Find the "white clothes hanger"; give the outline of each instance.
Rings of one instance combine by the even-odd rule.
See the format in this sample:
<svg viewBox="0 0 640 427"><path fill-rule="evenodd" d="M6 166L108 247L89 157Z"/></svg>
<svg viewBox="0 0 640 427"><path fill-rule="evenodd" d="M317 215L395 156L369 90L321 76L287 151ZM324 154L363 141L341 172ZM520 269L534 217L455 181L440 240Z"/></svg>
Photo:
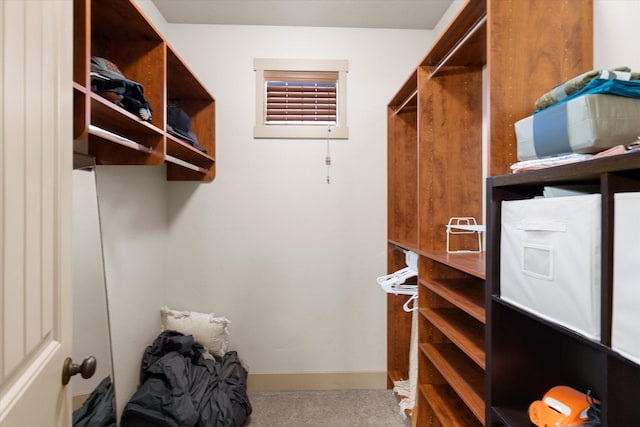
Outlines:
<svg viewBox="0 0 640 427"><path fill-rule="evenodd" d="M388 293L410 295L412 295L417 292L417 284L405 284L407 279L417 276L417 273L409 267L406 267L388 275L382 276L377 279L378 284Z"/></svg>
<svg viewBox="0 0 640 427"><path fill-rule="evenodd" d="M407 266L395 272L378 278L377 281L385 292L397 295L408 295L412 296L417 294L417 284L405 284L406 280L418 275L418 270L417 263L418 257L416 253L408 250L401 249L405 254L405 262Z"/></svg>
<svg viewBox="0 0 640 427"><path fill-rule="evenodd" d="M418 309L418 294L416 293L410 297L404 304L402 309L406 312L412 312ZM413 305L411 308L410 305L413 301Z"/></svg>

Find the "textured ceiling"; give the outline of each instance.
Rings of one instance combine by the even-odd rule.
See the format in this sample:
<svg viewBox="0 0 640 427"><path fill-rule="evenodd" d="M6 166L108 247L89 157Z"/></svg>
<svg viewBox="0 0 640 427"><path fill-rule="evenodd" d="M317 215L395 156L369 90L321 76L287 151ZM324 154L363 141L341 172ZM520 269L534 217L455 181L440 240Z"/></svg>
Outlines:
<svg viewBox="0 0 640 427"><path fill-rule="evenodd" d="M454 0L151 0L169 23L245 25L300 26L329 27L381 28L402 29L433 29Z"/></svg>

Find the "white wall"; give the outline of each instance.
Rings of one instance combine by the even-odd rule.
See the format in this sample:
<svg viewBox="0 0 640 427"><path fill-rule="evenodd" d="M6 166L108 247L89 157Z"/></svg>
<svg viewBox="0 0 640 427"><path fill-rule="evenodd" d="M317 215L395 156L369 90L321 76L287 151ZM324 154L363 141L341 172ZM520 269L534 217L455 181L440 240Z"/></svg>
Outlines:
<svg viewBox="0 0 640 427"><path fill-rule="evenodd" d="M141 359L146 346L151 344L160 331L160 308L164 303L167 270L167 203L165 173L165 166L97 166L96 171L97 189L102 231L105 273L109 309L117 409L119 414L138 386Z"/></svg>
<svg viewBox="0 0 640 427"><path fill-rule="evenodd" d="M167 22L162 15L155 5L152 0L133 0L150 23L151 22L161 34L166 34L168 26Z"/></svg>
<svg viewBox="0 0 640 427"><path fill-rule="evenodd" d="M636 71L640 71L640 47L637 42L638 33L637 29L640 16L640 0L595 0L594 5L594 69L609 69L620 66L627 66Z"/></svg>
<svg viewBox="0 0 640 427"><path fill-rule="evenodd" d="M171 183L169 193L170 218L169 257L172 261L166 299L178 309L194 309L226 316L231 319L232 345L253 373L382 372L386 370L386 297L374 280L386 271L386 105L428 49L434 34L428 31L412 31L322 28L188 25L169 25L168 39L217 100L217 179L211 184ZM348 101L349 141L331 141L331 184L326 184L326 140L254 140L252 134L255 117L255 74L252 67L254 58L320 58L349 60Z"/></svg>
<svg viewBox="0 0 640 427"><path fill-rule="evenodd" d="M81 363L83 359L90 355L95 357L97 361L96 372L92 378L84 379L77 375L71 378L72 396L90 394L104 378L112 375L110 341L103 262L95 177L92 170L73 170L72 244L73 255L72 283L73 313L73 340L72 359L77 363Z"/></svg>
<svg viewBox="0 0 640 427"><path fill-rule="evenodd" d="M463 7L466 4L467 0L453 0L451 5L443 15L438 23L434 29L434 31L438 36L450 25L452 21L460 11ZM427 51L422 54L426 55Z"/></svg>

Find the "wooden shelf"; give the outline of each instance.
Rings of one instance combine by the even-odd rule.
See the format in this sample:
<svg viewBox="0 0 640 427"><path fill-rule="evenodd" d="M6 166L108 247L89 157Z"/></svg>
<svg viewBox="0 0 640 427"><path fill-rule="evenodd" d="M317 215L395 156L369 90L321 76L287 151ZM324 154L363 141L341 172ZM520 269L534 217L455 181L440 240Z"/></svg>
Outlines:
<svg viewBox="0 0 640 427"><path fill-rule="evenodd" d="M516 408L494 407L493 411L498 417L506 426L513 427L529 427L532 425L529 419L528 414L528 408Z"/></svg>
<svg viewBox="0 0 640 427"><path fill-rule="evenodd" d="M421 315L437 328L459 348L464 353L481 368L485 370L484 331L483 325L459 310L454 308L448 309L444 308L442 309L420 309Z"/></svg>
<svg viewBox="0 0 640 427"><path fill-rule="evenodd" d="M638 174L637 169L640 164L640 151L618 155L583 161L565 165L560 165L543 169L512 174L493 177L493 186L496 187L522 186L527 187L534 186L541 187L545 185L553 185L579 183L588 183L599 182L603 174L609 173L624 172L628 175L637 176Z"/></svg>
<svg viewBox="0 0 640 427"><path fill-rule="evenodd" d="M167 180L195 180L210 181L215 178L215 100L209 95L204 86L171 46L167 45L167 97L169 101L185 111L190 118L190 126L197 138L198 144L206 150L206 154L181 140L168 134L166 153L206 170L195 174L190 169L178 168L172 165L167 168Z"/></svg>
<svg viewBox="0 0 640 427"><path fill-rule="evenodd" d="M420 343L418 374L420 391L436 397L418 399L418 426L423 427L446 425L474 425L448 419L449 415L436 415L440 408L454 408L461 400L482 424L497 426L500 422L485 404L484 383L490 386L487 399L505 389L489 382L492 363L502 370L518 371L509 358L492 356L484 336L500 329L486 304L499 287L499 283L486 282L490 274L497 274L496 265L488 265L488 253L450 253L446 250L477 249L477 234L457 234L447 242L446 226L451 217L472 217L494 230L497 225L489 212L500 208L494 203L485 210L486 178L508 173L516 160L515 121L532 113L536 98L560 82L592 68L592 1L584 0L559 5L555 0L467 0L387 105L388 165L388 272L404 263L398 247L418 253L420 322L418 335ZM394 330L399 325L406 330L407 318L397 300L388 299L388 358L389 368L404 372L409 349L409 335ZM523 198L541 191L543 185L526 183L523 177L496 178L496 193L505 199ZM563 173L538 172L536 177L552 182L570 182ZM542 396L538 390L521 395L509 390L520 399L517 403ZM559 344L568 351L574 348L572 344ZM494 238L485 232L485 242ZM589 361L600 365L592 354ZM448 387L456 393L440 392ZM433 408L422 411L422 404ZM544 367L550 368L545 357Z"/></svg>
<svg viewBox="0 0 640 427"><path fill-rule="evenodd" d="M535 314L511 303L495 295L490 298L497 304L503 306L514 312L518 312L523 316L527 317L536 321L543 325L556 330L563 334L569 336L573 339L581 342L586 345L598 348L602 348L602 344L573 330L554 322L541 318Z"/></svg>
<svg viewBox="0 0 640 427"><path fill-rule="evenodd" d="M134 164L139 165L160 165L164 160L164 132L155 126L141 120L129 112L94 93L90 93L90 109L91 125L122 137L149 148L151 152L146 152L129 148L99 136L92 135L88 128L89 138L89 154L95 157L97 164L102 165Z"/></svg>
<svg viewBox="0 0 640 427"><path fill-rule="evenodd" d="M141 11L134 0L74 0L74 53L73 76L74 100L74 141L74 151L94 157L97 165L158 165L167 163L167 180L211 181L215 176L215 101L195 76ZM104 58L114 63L127 79L142 85L145 99L149 104L152 115L150 122L142 120L136 115L91 91L90 61L93 56ZM207 150L206 154L166 133L167 99L175 100L191 119L190 130L197 136L199 144ZM100 132L92 132L91 127L98 128Z"/></svg>
<svg viewBox="0 0 640 427"><path fill-rule="evenodd" d="M179 139L171 135L167 135L167 146L166 150L167 154L176 157L203 168L211 167L216 160L208 154L197 149L187 142Z"/></svg>
<svg viewBox="0 0 640 427"><path fill-rule="evenodd" d="M396 370L392 371L388 371L388 377L391 382L395 382L404 380L408 380L408 376L403 374Z"/></svg>
<svg viewBox="0 0 640 427"><path fill-rule="evenodd" d="M139 8L132 2L128 0L110 0L109 2L95 1L91 3L91 10L93 17L91 24L92 37L107 40L123 40L128 41L132 40L153 41L162 42L162 38L156 29L146 18Z"/></svg>
<svg viewBox="0 0 640 427"><path fill-rule="evenodd" d="M474 318L483 323L486 321L486 313L484 305L484 284L471 279L431 279L427 281L421 279L420 283L424 286Z"/></svg>
<svg viewBox="0 0 640 427"><path fill-rule="evenodd" d="M640 391L640 367L617 354L611 345L614 281L613 273L614 253L613 237L615 218L614 194L628 192L640 192L640 152L577 163L524 173L493 177L489 179L488 203L493 217L488 230L488 291L491 295L491 305L488 313L491 337L489 372L492 395L491 399L492 417L508 426L521 427L528 426L527 407L534 400L539 399L552 385L565 384L584 392L591 391L601 402L602 425L639 425L640 415L634 409L635 397ZM600 316L601 340L594 340L506 301L500 298L500 273L501 207L502 201L529 198L536 194L545 186L561 183L582 184L597 184L602 197L601 234L601 263L602 272L600 286L601 311ZM539 346L542 341L547 348L555 348L555 354L551 355Z"/></svg>
<svg viewBox="0 0 640 427"><path fill-rule="evenodd" d="M429 359L447 381L451 387L481 423L484 423L485 418L484 397L484 373L463 354L458 349L454 344L420 344L420 351Z"/></svg>
<svg viewBox="0 0 640 427"><path fill-rule="evenodd" d="M86 87L78 83L74 82L72 82L73 87L74 91L76 91L86 94Z"/></svg>
<svg viewBox="0 0 640 427"><path fill-rule="evenodd" d="M420 250L419 254L433 260L460 271L462 271L473 276L484 280L486 277L485 270L486 272L486 253L484 252L476 254L455 254L436 251Z"/></svg>
<svg viewBox="0 0 640 427"><path fill-rule="evenodd" d="M88 119L87 108L87 99L86 88L75 82L73 82L73 130L74 146L76 145L75 141L81 139L85 140L82 144L86 147L86 136Z"/></svg>
<svg viewBox="0 0 640 427"><path fill-rule="evenodd" d="M478 420L469 410L465 404L460 401L456 393L447 385L434 385L428 384L420 386L420 392L426 400L434 414L442 426L453 427L464 427L483 426Z"/></svg>
<svg viewBox="0 0 640 427"><path fill-rule="evenodd" d="M419 251L416 244L409 242L403 242L395 240L388 240L388 243L392 245L396 248L404 250L408 250L412 251L416 253L419 253Z"/></svg>
<svg viewBox="0 0 640 427"><path fill-rule="evenodd" d="M164 135L163 130L148 122L142 120L130 112L119 106L92 92L90 93L91 109L91 118L94 125L121 135L134 135L149 134Z"/></svg>

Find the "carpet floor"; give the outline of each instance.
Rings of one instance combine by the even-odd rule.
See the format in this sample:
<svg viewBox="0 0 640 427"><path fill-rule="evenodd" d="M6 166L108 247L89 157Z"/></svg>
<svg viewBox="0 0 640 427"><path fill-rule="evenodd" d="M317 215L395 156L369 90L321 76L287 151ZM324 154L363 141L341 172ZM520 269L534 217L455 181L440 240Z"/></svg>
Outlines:
<svg viewBox="0 0 640 427"><path fill-rule="evenodd" d="M248 395L253 409L247 427L411 427L410 418L403 418L398 405L398 397L390 390L325 390L321 391L249 391Z"/></svg>

